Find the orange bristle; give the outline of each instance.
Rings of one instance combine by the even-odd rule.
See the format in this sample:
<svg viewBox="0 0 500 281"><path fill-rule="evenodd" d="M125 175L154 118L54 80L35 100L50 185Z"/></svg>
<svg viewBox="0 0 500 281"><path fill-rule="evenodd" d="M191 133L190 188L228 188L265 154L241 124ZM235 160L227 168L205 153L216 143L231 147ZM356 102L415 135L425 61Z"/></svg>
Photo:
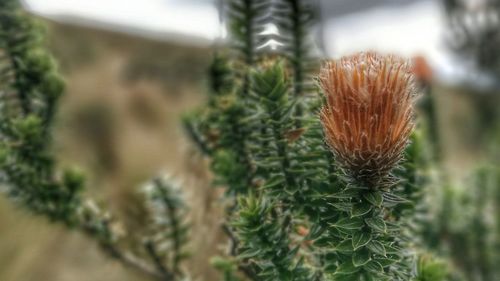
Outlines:
<svg viewBox="0 0 500 281"><path fill-rule="evenodd" d="M411 66L407 61L395 56L386 56L369 52L342 58L339 60L327 62L321 71L319 79L326 98L326 103L323 107L320 114L327 142L333 151L336 159L346 173L357 183L370 188L374 188L386 186L389 179L390 172L402 157L402 153L407 144L409 136L413 128L414 102L416 92L411 71Z"/></svg>

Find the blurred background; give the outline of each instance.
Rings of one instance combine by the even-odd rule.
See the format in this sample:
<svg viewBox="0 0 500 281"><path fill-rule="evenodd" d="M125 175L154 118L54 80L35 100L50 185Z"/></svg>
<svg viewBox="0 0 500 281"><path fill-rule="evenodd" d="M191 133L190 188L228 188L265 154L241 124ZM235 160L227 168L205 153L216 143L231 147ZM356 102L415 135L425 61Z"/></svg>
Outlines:
<svg viewBox="0 0 500 281"><path fill-rule="evenodd" d="M219 12L220 3L215 0L24 0L24 7L47 24L49 45L67 82L67 91L61 103L55 137L55 148L62 165L81 167L88 176L89 192L107 205L128 223L124 229L134 229L134 218L140 217L142 211L136 207L135 200L139 185L164 170L183 181L192 213L191 220L197 239L190 246L197 254L188 264L198 280L216 280L216 273L207 262L210 257L224 250L220 242L224 241L219 219L222 215L217 203L220 191L211 187L207 163L190 145L181 128L180 119L182 113L204 103L207 83L207 69L212 57L212 46L225 43L224 14ZM500 29L499 10L485 9L486 1L411 0L310 0L321 7L319 24L312 30L319 56L334 58L357 51L368 50L400 54L415 60L417 73L426 91L432 90L435 100L440 142L447 144L439 149L444 168L454 181L462 182L477 164L492 158L490 146L498 147L498 143L488 141L497 133L500 99ZM52 281L115 280L142 280L137 276L101 253L95 243L79 233L67 231L60 226L48 225L45 219L27 214L0 196L0 280L9 281L48 280ZM472 16L459 17L465 8Z"/></svg>

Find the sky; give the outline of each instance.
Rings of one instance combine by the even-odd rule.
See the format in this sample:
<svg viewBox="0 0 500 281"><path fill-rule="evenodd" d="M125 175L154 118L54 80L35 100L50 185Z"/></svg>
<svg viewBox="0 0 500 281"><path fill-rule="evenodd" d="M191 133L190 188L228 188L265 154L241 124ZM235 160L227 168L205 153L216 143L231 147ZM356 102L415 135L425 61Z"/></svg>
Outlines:
<svg viewBox="0 0 500 281"><path fill-rule="evenodd" d="M353 13L342 16L336 15L325 20L323 30L325 47L327 55L335 57L351 53L355 51L372 50L395 53L410 57L416 55L422 55L428 58L429 63L444 74L445 76L460 69L452 62L447 49L442 38L445 27L442 9L436 0L422 0L410 5L383 6L379 8L364 10L358 13ZM208 45L222 35L218 13L211 0L85 0L24 0L28 8L34 12L55 18L63 16L84 19L86 24L90 24L93 20L99 22L99 26L128 32L134 30L145 35L155 34L163 39L176 38L171 35L183 35L176 40L190 40L195 43Z"/></svg>
<svg viewBox="0 0 500 281"><path fill-rule="evenodd" d="M325 48L330 56L336 57L360 51L372 50L381 51L385 53L395 53L406 57L423 56L434 70L434 74L440 81L451 84L467 82L487 86L494 82L490 78L479 73L473 60L454 54L445 38L448 27L447 26L445 13L439 1L426 0L403 6L387 6L373 9L359 13L350 14L339 18L332 18L327 21L324 28Z"/></svg>
<svg viewBox="0 0 500 281"><path fill-rule="evenodd" d="M41 0L23 0L26 6L33 12L57 18L63 16L67 18L72 17L85 20L87 24L93 24L89 20L94 20L101 23L108 23L116 29L120 27L138 30L148 31L152 33L181 35L200 42L209 42L218 37L221 31L217 10L209 1L155 0Z"/></svg>
<svg viewBox="0 0 500 281"><path fill-rule="evenodd" d="M405 56L423 55L436 63L442 63L443 54L448 49L443 39L445 28L445 22L440 5L435 1L421 1L410 5L404 6L376 8L362 13L355 13L339 18L332 18L325 23L324 32L331 40L325 40L326 48L331 53L342 55L347 53L368 50L382 50L386 52L395 53Z"/></svg>
<svg viewBox="0 0 500 281"><path fill-rule="evenodd" d="M379 49L398 52L405 55L420 53L436 57L439 48L442 22L439 8L435 1L424 1L408 6L386 6L340 17L336 15L325 22L324 32L326 50L330 53L340 54L359 49ZM82 19L93 19L101 23L108 23L115 27L122 26L124 30L128 28L143 30L147 30L153 33L173 33L208 41L212 41L221 35L222 29L219 24L218 13L211 1L179 0L30 0L24 0L28 7L35 12L54 17L63 15L67 17L72 16Z"/></svg>

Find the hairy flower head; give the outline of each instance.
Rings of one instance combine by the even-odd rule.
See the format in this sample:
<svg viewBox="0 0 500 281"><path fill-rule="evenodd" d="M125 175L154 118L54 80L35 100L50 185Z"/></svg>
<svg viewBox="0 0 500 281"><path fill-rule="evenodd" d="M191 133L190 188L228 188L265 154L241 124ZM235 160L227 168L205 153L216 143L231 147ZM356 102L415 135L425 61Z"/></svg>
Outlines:
<svg viewBox="0 0 500 281"><path fill-rule="evenodd" d="M390 172L402 157L402 153L408 142L409 136L413 128L414 100L416 91L413 85L413 78L411 72L411 66L407 61L395 56L386 56L373 53L362 53L328 62L322 69L319 77L321 86L324 92L326 102L322 109L320 114L327 142L331 148L338 162L348 177L360 185L371 188L381 188L387 186L390 182Z"/></svg>

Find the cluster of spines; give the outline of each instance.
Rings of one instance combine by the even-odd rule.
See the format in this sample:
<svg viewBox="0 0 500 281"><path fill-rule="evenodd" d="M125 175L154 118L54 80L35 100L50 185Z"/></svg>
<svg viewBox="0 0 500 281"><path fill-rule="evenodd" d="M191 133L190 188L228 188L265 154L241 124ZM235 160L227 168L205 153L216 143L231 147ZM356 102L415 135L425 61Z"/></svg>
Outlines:
<svg viewBox="0 0 500 281"><path fill-rule="evenodd" d="M77 220L76 212L81 200L79 194L82 187L82 177L75 172L68 171L60 175L56 175L53 158L50 154L50 130L55 108L59 97L63 90L63 84L52 59L43 48L40 27L23 12L16 1L9 1L0 3L0 48L1 56L0 60L1 122L0 128L2 180L7 187L8 194L15 199L22 202L35 212L44 214L54 220L62 221L68 224L75 224Z"/></svg>
<svg viewBox="0 0 500 281"><path fill-rule="evenodd" d="M314 47L313 40L310 35L311 30L318 20L318 2L302 0L278 0L272 8L272 13L275 18L279 33L276 40L281 43L281 50L287 61L292 74L293 85L292 90L294 96L303 98L306 95L314 92L315 88L312 82L314 80L313 75L317 70L317 61L313 52ZM297 114L302 115L302 107Z"/></svg>
<svg viewBox="0 0 500 281"><path fill-rule="evenodd" d="M189 241L189 231L190 227L187 223L187 207L181 192L180 186L171 179L167 177L158 177L144 187L144 192L146 196L146 201L151 213L151 222L147 225L150 230L149 238L145 241L147 247L153 247L161 250L160 257L162 263L166 269L176 275L183 276L185 275L179 264L190 255L186 248Z"/></svg>
<svg viewBox="0 0 500 281"><path fill-rule="evenodd" d="M259 278L256 280L277 280L290 281L311 280L311 274L309 269L305 267L302 260L297 258L297 254L299 250L299 245L294 245L290 239L289 234L289 229L291 226L291 217L287 216L278 216L275 213L276 206L265 197L257 198L252 195L239 200L240 209L238 218L233 221L232 224L242 242L240 248L239 259L250 259L256 266Z"/></svg>

